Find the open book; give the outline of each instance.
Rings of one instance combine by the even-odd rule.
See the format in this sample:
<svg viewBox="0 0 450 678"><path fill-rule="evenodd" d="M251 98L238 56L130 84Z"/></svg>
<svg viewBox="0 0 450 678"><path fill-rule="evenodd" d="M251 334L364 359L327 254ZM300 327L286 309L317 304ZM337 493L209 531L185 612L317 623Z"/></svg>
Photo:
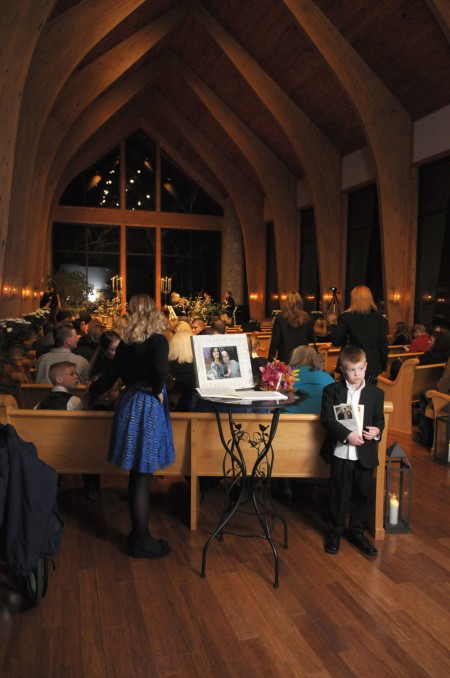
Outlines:
<svg viewBox="0 0 450 678"><path fill-rule="evenodd" d="M351 431L356 431L362 435L364 415L364 405L354 405L342 404L333 406L335 416L337 420Z"/></svg>
<svg viewBox="0 0 450 678"><path fill-rule="evenodd" d="M213 389L211 388L197 388L199 395L206 398L219 399L231 399L251 401L261 400L274 401L286 400L288 396L278 391L260 391L245 389L247 390L220 389L222 388Z"/></svg>

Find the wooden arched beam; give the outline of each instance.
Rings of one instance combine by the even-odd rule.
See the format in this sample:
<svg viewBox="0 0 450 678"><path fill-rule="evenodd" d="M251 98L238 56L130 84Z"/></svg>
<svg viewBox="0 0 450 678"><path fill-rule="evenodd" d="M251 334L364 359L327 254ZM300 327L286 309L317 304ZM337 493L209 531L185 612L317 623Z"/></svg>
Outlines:
<svg viewBox="0 0 450 678"><path fill-rule="evenodd" d="M36 223L31 224L31 229L39 234L38 242L45 243L49 212L54 201L55 189L59 182L61 169L67 162L67 158L71 158L92 134L132 99L156 76L164 65L164 60L159 59L134 73L128 78L122 78L119 82L93 101L78 117L75 123L69 127L64 138L60 142L59 147L52 149L53 153L50 160L41 171L42 178L35 177L35 188L33 192L33 207L30 218ZM30 256L33 243L28 240L26 261L29 267L30 280L39 280L42 276L37 258Z"/></svg>
<svg viewBox="0 0 450 678"><path fill-rule="evenodd" d="M23 278L25 255L25 245L28 235L30 190L39 140L48 115L60 90L69 76L83 58L97 43L134 10L146 0L123 0L119 3L112 3L108 0L83 0L45 25L41 32L35 48L28 72L24 89L19 123L20 133L17 137L11 194L8 237L5 261L5 274Z"/></svg>
<svg viewBox="0 0 450 678"><path fill-rule="evenodd" d="M224 186L228 192L236 210L241 224L244 243L248 289L257 293L257 298L249 299L251 317L263 318L265 311L264 305L266 249L265 245L263 215L263 193L259 190L243 175L200 133L198 129L191 124L165 99L160 95L155 95L153 100L158 108L170 119L208 165Z"/></svg>
<svg viewBox="0 0 450 678"><path fill-rule="evenodd" d="M0 284L3 279L4 265L9 220L10 200L13 178L13 172L19 117L25 83L30 64L41 30L54 6L56 0L48 0L36 4L35 0L17 0L13 3L5 0L0 1L0 41L2 54L0 64L0 235ZM8 299L1 299L1 317L10 315Z"/></svg>
<svg viewBox="0 0 450 678"><path fill-rule="evenodd" d="M194 14L223 51L280 125L290 142L304 171L311 189L315 216L321 290L326 291L330 286L338 284L340 289L344 291L345 279L344 271L345 267L346 242L341 213L341 159L337 150L327 138L298 107L282 89L224 28L213 17L199 2L193 1Z"/></svg>
<svg viewBox="0 0 450 678"><path fill-rule="evenodd" d="M48 171L55 166L55 157L58 147L67 131L91 104L132 66L147 53L178 24L186 17L185 5L181 4L171 11L166 13L87 65L82 69L74 72L63 87L47 119L39 144L36 160L30 202L30 226L34 231L33 222L42 209L42 203ZM157 65L140 69L138 77L135 73L129 78L130 82L124 81L123 90L128 90L128 98L133 97L138 89L146 84L147 79L151 78L156 68L164 66L160 58ZM102 123L111 110L107 97L101 101L105 109ZM39 229L46 228L46 222L42 220L37 222ZM34 280L34 271L30 270L30 279ZM25 262L31 261L27 255Z"/></svg>
<svg viewBox="0 0 450 678"><path fill-rule="evenodd" d="M376 168L380 209L384 270L384 289L390 321L412 321L413 303L411 292L414 288L415 270L411 263L416 259L416 227L415 222L417 190L412 172L412 119L398 101L333 25L323 14L312 0L283 0L301 28L318 50L349 97L362 123L363 129L373 154ZM387 289L398 289L402 295L403 304L394 304L387 296Z"/></svg>
<svg viewBox="0 0 450 678"><path fill-rule="evenodd" d="M438 22L447 38L448 42L450 42L450 5L448 0L426 0L428 6Z"/></svg>
<svg viewBox="0 0 450 678"><path fill-rule="evenodd" d="M173 54L173 67L223 128L253 166L270 204L273 217L276 242L276 252L278 275L278 286L280 294L298 288L298 234L296 206L296 181L294 176L279 160L256 136L211 90L202 80L177 57ZM285 257L286 247L290 248L291 257ZM259 237L265 237L262 232Z"/></svg>

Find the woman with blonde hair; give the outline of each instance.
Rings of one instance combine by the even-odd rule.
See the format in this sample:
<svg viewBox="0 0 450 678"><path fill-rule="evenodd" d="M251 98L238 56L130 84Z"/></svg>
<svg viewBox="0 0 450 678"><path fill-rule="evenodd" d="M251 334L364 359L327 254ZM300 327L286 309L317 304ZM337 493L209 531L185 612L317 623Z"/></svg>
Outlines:
<svg viewBox="0 0 450 678"><path fill-rule="evenodd" d="M169 343L169 371L171 379L168 386L170 406L172 410L181 411L192 411L195 403L196 376L193 361L193 355L191 339L193 332L188 322L180 320L174 328L174 335Z"/></svg>
<svg viewBox="0 0 450 678"><path fill-rule="evenodd" d="M307 345L302 345L293 350L289 363L294 371L295 377L294 388L309 395L306 399L287 408L285 412L297 413L320 414L321 408L322 392L324 387L334 382L334 379L326 372L321 369L322 365L319 356L314 348Z"/></svg>
<svg viewBox="0 0 450 678"><path fill-rule="evenodd" d="M287 295L281 312L276 316L272 331L272 336L269 351L269 357L271 361L276 358L287 363L294 348L300 345L309 343L314 341L314 336L313 327L309 316L304 309L303 299L298 292L292 292Z"/></svg>
<svg viewBox="0 0 450 678"><path fill-rule="evenodd" d="M109 449L109 461L123 469L129 470L128 500L132 526L128 539L130 553L133 557L158 559L167 556L171 550L166 541L155 538L148 530L150 487L154 472L172 464L175 458L167 397L165 389L168 373L168 343L163 333L166 325L164 316L157 308L153 299L144 294L139 294L132 297L129 303L128 323L123 332L123 338L118 345L110 368L96 381L91 384L90 391L95 394L105 392L120 376L125 386L116 407Z"/></svg>
<svg viewBox="0 0 450 678"><path fill-rule="evenodd" d="M341 314L332 340L334 345L339 346L353 345L363 349L367 357L366 383L376 383L378 375L386 369L387 364L388 346L386 321L375 305L370 289L363 284L352 289L350 306Z"/></svg>

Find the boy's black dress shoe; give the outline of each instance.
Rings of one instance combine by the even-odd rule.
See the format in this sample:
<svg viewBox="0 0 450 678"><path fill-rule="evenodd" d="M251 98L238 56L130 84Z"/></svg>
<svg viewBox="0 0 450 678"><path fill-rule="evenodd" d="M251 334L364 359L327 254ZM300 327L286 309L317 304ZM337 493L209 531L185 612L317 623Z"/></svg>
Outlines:
<svg viewBox="0 0 450 678"><path fill-rule="evenodd" d="M332 534L328 534L325 541L324 549L326 553L333 554L337 554L339 550L340 546L340 537Z"/></svg>
<svg viewBox="0 0 450 678"><path fill-rule="evenodd" d="M377 556L378 552L377 548L372 545L362 534L353 534L349 533L349 541L365 555L370 556Z"/></svg>

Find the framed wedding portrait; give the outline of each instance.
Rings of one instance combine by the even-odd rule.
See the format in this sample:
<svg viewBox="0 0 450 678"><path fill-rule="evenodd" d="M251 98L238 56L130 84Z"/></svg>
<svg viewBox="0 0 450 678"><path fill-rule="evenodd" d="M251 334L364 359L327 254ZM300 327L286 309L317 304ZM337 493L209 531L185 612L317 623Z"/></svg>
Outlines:
<svg viewBox="0 0 450 678"><path fill-rule="evenodd" d="M223 335L195 335L191 337L197 381L197 386L202 389L217 390L253 388L254 383L246 334L228 334Z"/></svg>

